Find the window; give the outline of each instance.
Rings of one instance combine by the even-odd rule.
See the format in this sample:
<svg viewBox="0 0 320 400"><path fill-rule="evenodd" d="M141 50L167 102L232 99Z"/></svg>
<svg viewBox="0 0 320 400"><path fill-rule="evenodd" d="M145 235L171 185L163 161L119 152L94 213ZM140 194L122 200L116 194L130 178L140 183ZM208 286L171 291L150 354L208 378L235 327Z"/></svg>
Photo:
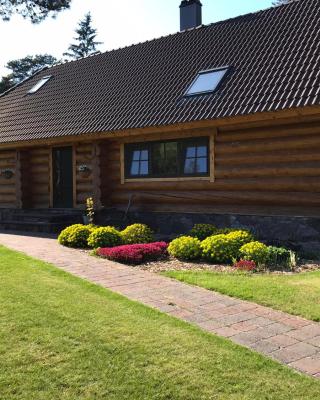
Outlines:
<svg viewBox="0 0 320 400"><path fill-rule="evenodd" d="M216 70L203 71L199 73L191 85L188 89L185 95L188 96L214 92L217 88L220 83L228 70L228 66L223 68L215 69Z"/></svg>
<svg viewBox="0 0 320 400"><path fill-rule="evenodd" d="M129 144L125 145L125 178L132 179L141 177L144 178L195 177L200 176L209 176L209 142L208 138L194 138L192 139L172 140L143 143Z"/></svg>
<svg viewBox="0 0 320 400"><path fill-rule="evenodd" d="M138 148L132 152L132 159L130 171L130 175L133 176L143 176L148 175L149 171L149 150L147 149L138 149Z"/></svg>
<svg viewBox="0 0 320 400"><path fill-rule="evenodd" d="M44 77L35 85L28 91L28 94L32 94L35 93L50 80L52 76L47 76L45 77Z"/></svg>

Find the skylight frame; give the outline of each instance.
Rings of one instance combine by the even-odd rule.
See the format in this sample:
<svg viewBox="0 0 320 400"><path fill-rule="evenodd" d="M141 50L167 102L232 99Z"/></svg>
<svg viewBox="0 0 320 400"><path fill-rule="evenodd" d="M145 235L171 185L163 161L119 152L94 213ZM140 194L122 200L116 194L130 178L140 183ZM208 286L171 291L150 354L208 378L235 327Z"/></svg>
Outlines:
<svg viewBox="0 0 320 400"><path fill-rule="evenodd" d="M27 93L28 94L34 94L38 92L52 77L52 75L42 77Z"/></svg>
<svg viewBox="0 0 320 400"><path fill-rule="evenodd" d="M202 95L209 94L216 92L222 83L230 69L230 66L221 66L221 67L204 70L199 71L194 79L187 89L185 93L184 92L184 97L190 97ZM210 89L202 91L193 92L189 93L192 88L198 80L200 76L208 74L215 72L221 72L219 71L224 71L224 73L213 89Z"/></svg>

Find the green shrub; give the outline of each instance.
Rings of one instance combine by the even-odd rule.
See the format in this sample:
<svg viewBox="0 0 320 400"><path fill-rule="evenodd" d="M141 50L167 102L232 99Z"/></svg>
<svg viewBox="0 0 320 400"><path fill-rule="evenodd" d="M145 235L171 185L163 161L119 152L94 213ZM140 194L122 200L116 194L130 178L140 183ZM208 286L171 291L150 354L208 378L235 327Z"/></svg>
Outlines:
<svg viewBox="0 0 320 400"><path fill-rule="evenodd" d="M248 233L248 234L252 235L250 231L245 229L236 228L232 228L228 227L226 228L219 228L217 232L217 234L227 234L235 232L239 232L239 231Z"/></svg>
<svg viewBox="0 0 320 400"><path fill-rule="evenodd" d="M113 247L117 246L121 244L122 244L122 237L119 231L113 227L109 226L107 227L101 227L94 230L90 235L88 239L88 245L92 248L97 249L95 248Z"/></svg>
<svg viewBox="0 0 320 400"><path fill-rule="evenodd" d="M255 242L251 242L244 245L240 248L240 254L243 259L246 260L254 261L257 265L265 265L268 259L268 247L264 244L260 242L256 241Z"/></svg>
<svg viewBox="0 0 320 400"><path fill-rule="evenodd" d="M188 236L184 236L179 238L175 239L169 244L168 249L169 254L174 257L181 260L196 260L201 258L201 243L199 239L192 237Z"/></svg>
<svg viewBox="0 0 320 400"><path fill-rule="evenodd" d="M125 228L121 233L124 244L139 244L150 243L154 241L153 232L147 225L143 224L134 224Z"/></svg>
<svg viewBox="0 0 320 400"><path fill-rule="evenodd" d="M64 246L76 248L88 248L88 243L87 243L89 236L94 229L92 226L86 225L76 224L68 227L61 232L58 238L59 243Z"/></svg>
<svg viewBox="0 0 320 400"><path fill-rule="evenodd" d="M229 240L230 240L230 244L233 248L233 257L237 259L239 258L240 254L239 252L241 247L245 244L252 242L254 240L253 236L250 232L242 230L236 230L238 231L233 231L227 234L226 235Z"/></svg>
<svg viewBox="0 0 320 400"><path fill-rule="evenodd" d="M202 241L208 237L213 235L217 233L218 230L214 225L210 224L195 224L189 233L189 236L194 237Z"/></svg>
<svg viewBox="0 0 320 400"><path fill-rule="evenodd" d="M268 248L268 252L267 265L270 267L277 267L294 268L296 265L296 256L294 252L289 250L285 248L279 247L269 246Z"/></svg>
<svg viewBox="0 0 320 400"><path fill-rule="evenodd" d="M236 247L233 239L228 237L228 235L221 234L215 235L208 238L201 242L202 254L207 261L215 263L228 263L233 262L237 255L238 251Z"/></svg>

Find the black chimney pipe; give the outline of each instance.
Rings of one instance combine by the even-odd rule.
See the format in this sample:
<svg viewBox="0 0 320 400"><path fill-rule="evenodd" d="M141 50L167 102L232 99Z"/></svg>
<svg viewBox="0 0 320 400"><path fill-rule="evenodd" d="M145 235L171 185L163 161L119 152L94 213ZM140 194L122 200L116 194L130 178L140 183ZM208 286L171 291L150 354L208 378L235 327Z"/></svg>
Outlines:
<svg viewBox="0 0 320 400"><path fill-rule="evenodd" d="M187 29L194 28L198 26L202 25L202 5L200 1L201 0L184 0L181 2L180 9L180 30L183 31Z"/></svg>

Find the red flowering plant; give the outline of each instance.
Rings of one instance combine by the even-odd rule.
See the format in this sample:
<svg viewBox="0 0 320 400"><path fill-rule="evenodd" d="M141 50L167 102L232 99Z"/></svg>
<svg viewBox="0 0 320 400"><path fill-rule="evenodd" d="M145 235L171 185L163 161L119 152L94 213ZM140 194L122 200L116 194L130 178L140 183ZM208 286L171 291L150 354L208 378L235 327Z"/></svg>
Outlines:
<svg viewBox="0 0 320 400"><path fill-rule="evenodd" d="M257 266L255 262L254 261L244 260L240 260L234 264L234 268L240 271L255 271L257 268Z"/></svg>
<svg viewBox="0 0 320 400"><path fill-rule="evenodd" d="M153 242L155 243L124 245L111 248L101 248L97 250L97 255L108 259L114 261L126 264L132 264L136 265L141 264L148 261L154 261L163 258L167 255L167 250L168 244L164 242Z"/></svg>

